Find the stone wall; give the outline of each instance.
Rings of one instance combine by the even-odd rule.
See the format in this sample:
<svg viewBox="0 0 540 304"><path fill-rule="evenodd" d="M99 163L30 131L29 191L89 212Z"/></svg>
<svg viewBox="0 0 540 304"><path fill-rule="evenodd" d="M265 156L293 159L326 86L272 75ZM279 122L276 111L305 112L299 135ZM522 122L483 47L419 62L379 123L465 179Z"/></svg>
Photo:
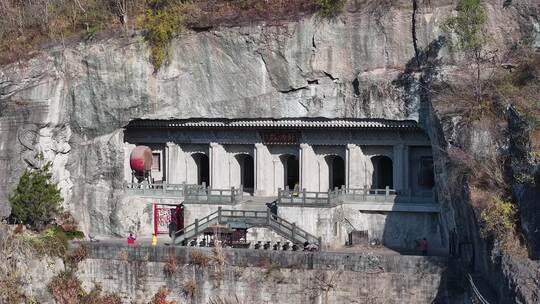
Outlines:
<svg viewBox="0 0 540 304"><path fill-rule="evenodd" d="M99 282L105 291L117 292L127 301L138 303L147 303L151 296L162 286L167 286L172 292L171 297L181 302L192 300L192 303L209 303L210 299L223 299L234 300L238 298L240 303L418 303L430 303L440 293L439 284L447 263L446 258L388 255L321 253L260 251L236 249L224 249L226 264L221 266L212 262L206 266L192 265L191 252L197 251L212 258L216 255L209 248L163 247L152 248L135 246L131 247L101 244L89 244L89 257L79 265L78 275L86 286L91 286L95 282ZM163 269L170 257L176 257L179 269L171 276L165 276ZM196 288L193 298L185 296L183 287L187 281L194 281Z"/></svg>
<svg viewBox="0 0 540 304"><path fill-rule="evenodd" d="M326 208L304 207L289 207L279 206L278 215L289 221L294 222L313 235L322 237L323 245L326 248L338 249L343 247L348 239L348 235L353 229L367 231L370 239L378 239L387 247L399 250L411 251L418 250L418 241L423 238L427 238L432 253L443 254L447 253L447 246L443 241L438 213L388 212L379 212L359 211L354 204L344 204L339 206Z"/></svg>

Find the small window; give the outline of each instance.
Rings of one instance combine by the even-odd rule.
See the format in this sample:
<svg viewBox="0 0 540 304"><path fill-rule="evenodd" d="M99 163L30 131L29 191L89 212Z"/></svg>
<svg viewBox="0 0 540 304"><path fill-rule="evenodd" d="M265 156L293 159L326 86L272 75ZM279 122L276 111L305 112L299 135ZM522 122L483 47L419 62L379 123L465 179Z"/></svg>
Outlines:
<svg viewBox="0 0 540 304"><path fill-rule="evenodd" d="M431 157L421 157L420 160L420 168L418 178L418 183L421 187L430 189L434 187L434 183L433 162L433 158Z"/></svg>
<svg viewBox="0 0 540 304"><path fill-rule="evenodd" d="M153 153L152 156L152 171L161 171L161 154L159 153Z"/></svg>

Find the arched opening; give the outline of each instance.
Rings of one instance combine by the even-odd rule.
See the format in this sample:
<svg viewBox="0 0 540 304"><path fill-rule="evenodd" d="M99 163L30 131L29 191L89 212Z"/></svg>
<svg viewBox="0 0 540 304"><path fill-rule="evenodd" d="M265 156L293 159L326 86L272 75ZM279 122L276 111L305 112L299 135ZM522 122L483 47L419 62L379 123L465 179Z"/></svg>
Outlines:
<svg viewBox="0 0 540 304"><path fill-rule="evenodd" d="M299 162L297 157L293 155L287 154L280 157L283 164L284 170L284 185L290 189L295 189L295 185L299 185Z"/></svg>
<svg viewBox="0 0 540 304"><path fill-rule="evenodd" d="M246 191L249 192L253 191L254 185L254 161L252 156L247 154L240 154L235 156L235 158L239 164L240 168L240 181Z"/></svg>
<svg viewBox="0 0 540 304"><path fill-rule="evenodd" d="M371 189L383 189L388 186L389 188L393 188L393 168L392 161L389 157L378 155L380 156L375 156L371 158L371 160L373 167L372 184Z"/></svg>
<svg viewBox="0 0 540 304"><path fill-rule="evenodd" d="M208 156L202 153L195 153L191 155L194 160L196 165L197 175L197 184L201 185L204 183L208 186L210 186L209 171L209 160Z"/></svg>
<svg viewBox="0 0 540 304"><path fill-rule="evenodd" d="M336 187L340 187L345 185L345 162L342 157L335 155L330 155L325 157L325 161L327 162L329 175L329 189L333 189Z"/></svg>

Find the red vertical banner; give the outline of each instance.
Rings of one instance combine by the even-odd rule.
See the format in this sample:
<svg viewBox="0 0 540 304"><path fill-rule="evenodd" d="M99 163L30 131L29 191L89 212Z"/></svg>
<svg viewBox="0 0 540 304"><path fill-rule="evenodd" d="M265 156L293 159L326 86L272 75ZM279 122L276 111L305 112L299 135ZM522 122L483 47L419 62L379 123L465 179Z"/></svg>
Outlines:
<svg viewBox="0 0 540 304"><path fill-rule="evenodd" d="M158 217L159 219L158 212L158 208L156 203L153 204L154 218L154 234L158 235Z"/></svg>

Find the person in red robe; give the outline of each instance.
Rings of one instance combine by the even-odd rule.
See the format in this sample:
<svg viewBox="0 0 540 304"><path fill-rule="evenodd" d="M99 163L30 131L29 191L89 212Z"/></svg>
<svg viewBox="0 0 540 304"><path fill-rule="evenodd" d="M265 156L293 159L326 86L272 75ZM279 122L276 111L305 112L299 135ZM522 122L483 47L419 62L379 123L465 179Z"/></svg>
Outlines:
<svg viewBox="0 0 540 304"><path fill-rule="evenodd" d="M427 238L423 238L420 242L420 249L422 253L423 256L427 256L428 248L428 243L426 239Z"/></svg>
<svg viewBox="0 0 540 304"><path fill-rule="evenodd" d="M132 234L133 233L130 233L128 239L127 237L127 241L128 245L130 245L134 244L136 239Z"/></svg>

